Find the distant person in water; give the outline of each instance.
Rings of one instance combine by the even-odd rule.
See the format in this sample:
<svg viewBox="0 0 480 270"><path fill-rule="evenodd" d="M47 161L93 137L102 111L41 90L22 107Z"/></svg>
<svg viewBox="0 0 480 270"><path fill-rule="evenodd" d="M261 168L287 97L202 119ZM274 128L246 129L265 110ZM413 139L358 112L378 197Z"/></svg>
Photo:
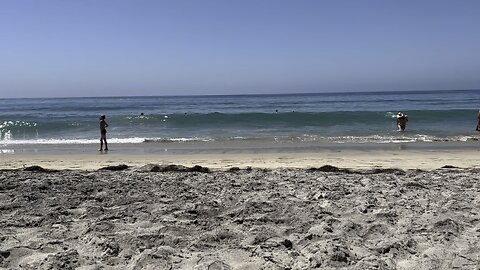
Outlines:
<svg viewBox="0 0 480 270"><path fill-rule="evenodd" d="M477 114L477 122L476 131L480 131L480 109L479 112Z"/></svg>
<svg viewBox="0 0 480 270"><path fill-rule="evenodd" d="M99 119L100 137L100 147L99 151L102 151L103 149L103 143L105 143L105 147L104 150L108 151L108 147L106 137L107 130L106 129L108 126L107 122L105 120L105 115L101 115Z"/></svg>
<svg viewBox="0 0 480 270"><path fill-rule="evenodd" d="M408 122L408 115L404 114L400 112L397 113L397 117L396 124L397 122L398 131L404 131L406 127L406 123Z"/></svg>

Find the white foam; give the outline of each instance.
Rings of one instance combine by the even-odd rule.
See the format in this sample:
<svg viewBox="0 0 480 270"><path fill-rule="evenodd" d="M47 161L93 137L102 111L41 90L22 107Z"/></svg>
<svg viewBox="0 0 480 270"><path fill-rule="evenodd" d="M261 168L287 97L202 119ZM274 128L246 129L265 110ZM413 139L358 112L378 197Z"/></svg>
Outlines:
<svg viewBox="0 0 480 270"><path fill-rule="evenodd" d="M20 140L12 140L9 136L0 141L0 145L6 146L11 145L53 145L76 144L80 145L89 144L95 144L99 143L99 139L42 139ZM138 144L148 142L158 143L179 142L193 142L197 141L202 142L210 142L215 140L211 138L201 138L197 137L189 138L143 138L136 137L132 138L107 138L108 143L125 144Z"/></svg>
<svg viewBox="0 0 480 270"><path fill-rule="evenodd" d="M385 144L394 143L407 143L424 142L428 143L445 142L465 142L473 140L480 140L480 136L475 136L461 135L446 137L439 137L421 134L411 135L392 136L386 135L354 136L340 136L326 137L315 135L306 135L298 137L273 137L269 139L275 142L286 142L295 141L308 143L309 142L316 142L320 143L325 142L344 144L345 143L356 143L360 144L371 143ZM96 144L100 143L98 138L90 139L26 139L22 140L12 139L10 132L5 132L0 140L0 145L4 146L17 145L60 145L73 144L73 145ZM186 138L182 137L176 138L146 138L135 137L131 138L109 138L108 143L125 144L156 143L173 143L196 142L212 142L223 139L218 139L207 137L198 137ZM260 139L264 140L269 138L253 138L236 136L235 137L223 138L229 141L240 141Z"/></svg>
<svg viewBox="0 0 480 270"><path fill-rule="evenodd" d="M12 140L0 140L0 144L5 146L12 145L48 145L61 144L59 145L66 144L95 144L99 143L99 139L44 139L22 140ZM143 143L145 140L145 138L112 138L107 140L110 143L118 143L122 144L135 143Z"/></svg>
<svg viewBox="0 0 480 270"><path fill-rule="evenodd" d="M207 142L216 141L212 138L206 138L194 137L192 138L147 138L142 142L155 143L160 143L165 142L163 143L174 142L192 142L196 141L203 142Z"/></svg>

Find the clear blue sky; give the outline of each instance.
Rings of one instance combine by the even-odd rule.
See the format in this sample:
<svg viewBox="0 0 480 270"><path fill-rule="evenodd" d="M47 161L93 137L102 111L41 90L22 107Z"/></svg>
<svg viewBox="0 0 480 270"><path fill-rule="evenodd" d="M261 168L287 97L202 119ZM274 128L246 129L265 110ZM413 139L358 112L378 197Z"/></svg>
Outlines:
<svg viewBox="0 0 480 270"><path fill-rule="evenodd" d="M277 93L454 89L480 89L480 1L474 0L449 1L385 0L334 0L330 1L314 0L189 0L156 1L88 0L1 0L0 5L0 97L100 96Z"/></svg>

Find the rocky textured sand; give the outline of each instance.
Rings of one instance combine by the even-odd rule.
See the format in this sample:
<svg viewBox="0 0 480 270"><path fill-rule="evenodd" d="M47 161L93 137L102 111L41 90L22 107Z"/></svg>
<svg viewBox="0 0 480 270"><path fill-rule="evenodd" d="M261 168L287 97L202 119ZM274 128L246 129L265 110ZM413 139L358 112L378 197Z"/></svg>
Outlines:
<svg viewBox="0 0 480 270"><path fill-rule="evenodd" d="M0 267L7 269L311 269L480 269L480 170L448 168L427 171L386 169L364 170L345 170L327 166L314 169L237 169L211 171L203 167L160 166L149 165L142 167L113 166L99 171L77 170L50 171L37 167L0 171Z"/></svg>

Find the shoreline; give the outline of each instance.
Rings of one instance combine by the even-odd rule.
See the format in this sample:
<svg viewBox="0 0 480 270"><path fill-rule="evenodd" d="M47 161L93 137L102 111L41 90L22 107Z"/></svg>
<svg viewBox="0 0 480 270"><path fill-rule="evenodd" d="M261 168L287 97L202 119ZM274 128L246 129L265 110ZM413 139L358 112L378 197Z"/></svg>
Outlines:
<svg viewBox="0 0 480 270"><path fill-rule="evenodd" d="M214 169L228 169L232 167L244 168L248 167L259 168L309 168L330 165L341 168L359 169L380 168L419 169L430 170L440 168L447 165L462 168L472 168L479 167L479 157L480 150L476 148L450 148L428 149L397 146L397 148L378 148L361 147L357 149L347 148L335 148L311 149L305 148L300 151L295 148L290 149L286 148L271 151L263 149L235 150L213 150L206 148L199 148L195 151L189 150L183 152L178 149L171 151L161 151L161 148L153 149L146 147L135 147L135 145L128 145L120 148L116 145L111 145L111 151L105 152L96 151L92 146L75 146L71 148L32 148L27 151L0 154L0 169L16 169L36 165L49 169L64 169L95 170L107 166L123 164L133 167L139 167L149 164L157 164L161 165L172 164L188 166L198 165Z"/></svg>

